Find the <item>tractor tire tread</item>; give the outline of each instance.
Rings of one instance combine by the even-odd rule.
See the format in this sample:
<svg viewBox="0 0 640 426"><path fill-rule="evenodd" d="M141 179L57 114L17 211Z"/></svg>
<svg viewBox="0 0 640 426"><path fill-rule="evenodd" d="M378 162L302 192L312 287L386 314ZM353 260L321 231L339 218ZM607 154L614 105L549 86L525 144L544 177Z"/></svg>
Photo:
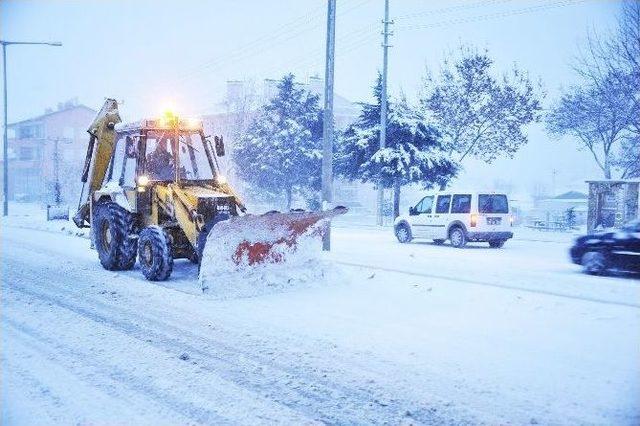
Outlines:
<svg viewBox="0 0 640 426"><path fill-rule="evenodd" d="M163 281L169 278L173 269L173 257L170 239L161 227L156 225L145 227L140 234L138 244L138 257L142 272L146 279L152 281ZM152 261L150 265L145 264L143 250L148 242L151 246Z"/></svg>
<svg viewBox="0 0 640 426"><path fill-rule="evenodd" d="M135 234L135 216L120 206L113 202L105 202L99 204L95 207L94 220L96 227L92 233L95 246L98 252L101 264L105 269L115 271L132 269L135 264L137 251L137 240L131 237ZM104 220L108 221L112 239L113 245L110 250L105 251L101 240L102 236L94 231L101 228L101 224Z"/></svg>

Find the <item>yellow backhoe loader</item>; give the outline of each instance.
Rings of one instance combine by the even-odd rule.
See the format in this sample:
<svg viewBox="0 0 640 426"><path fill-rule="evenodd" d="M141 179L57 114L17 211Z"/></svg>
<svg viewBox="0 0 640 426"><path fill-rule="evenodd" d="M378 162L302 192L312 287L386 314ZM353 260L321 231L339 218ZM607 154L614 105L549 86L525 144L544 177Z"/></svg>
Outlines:
<svg viewBox="0 0 640 426"><path fill-rule="evenodd" d="M232 247L227 244L215 244L216 255L241 267L248 267L267 262L285 262L287 253L295 252L298 240L303 236L317 237L322 231L324 222L347 211L342 207L320 212L293 211L288 213L271 212L260 216L247 214L247 209L220 172L218 158L226 154L222 137L208 138L204 133L201 120L180 118L168 112L160 117L126 124L121 122L117 102L108 98L88 129L90 137L82 176L83 188L77 212L73 219L77 227L90 227L93 245L104 268L110 270L125 270L133 268L137 259L144 276L149 280L165 280L171 275L174 258L187 258L198 264L203 258L203 251L208 239L234 242ZM228 238L230 232L240 232L241 238Z"/></svg>

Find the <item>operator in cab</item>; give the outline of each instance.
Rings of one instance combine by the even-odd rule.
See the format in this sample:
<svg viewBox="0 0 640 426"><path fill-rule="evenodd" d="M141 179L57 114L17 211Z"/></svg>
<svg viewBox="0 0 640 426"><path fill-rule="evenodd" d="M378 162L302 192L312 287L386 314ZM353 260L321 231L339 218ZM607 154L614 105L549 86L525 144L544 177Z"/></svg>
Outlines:
<svg viewBox="0 0 640 426"><path fill-rule="evenodd" d="M174 160L172 155L168 150L168 138L161 138L158 142L155 150L148 154L146 159L147 165L147 171L152 179L164 181L173 180L175 172L174 165Z"/></svg>

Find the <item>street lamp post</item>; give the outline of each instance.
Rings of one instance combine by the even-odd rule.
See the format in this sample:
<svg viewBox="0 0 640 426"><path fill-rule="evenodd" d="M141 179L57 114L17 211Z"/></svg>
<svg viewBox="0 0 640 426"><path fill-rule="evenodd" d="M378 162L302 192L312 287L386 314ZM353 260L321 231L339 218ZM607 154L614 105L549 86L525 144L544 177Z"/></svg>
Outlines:
<svg viewBox="0 0 640 426"><path fill-rule="evenodd" d="M62 46L62 43L58 42L32 42L10 41L4 41L0 40L0 44L2 45L3 67L3 83L4 105L3 154L3 216L8 216L8 169L9 165L8 160L8 148L7 97L7 78L6 55L6 46L11 45L39 45Z"/></svg>

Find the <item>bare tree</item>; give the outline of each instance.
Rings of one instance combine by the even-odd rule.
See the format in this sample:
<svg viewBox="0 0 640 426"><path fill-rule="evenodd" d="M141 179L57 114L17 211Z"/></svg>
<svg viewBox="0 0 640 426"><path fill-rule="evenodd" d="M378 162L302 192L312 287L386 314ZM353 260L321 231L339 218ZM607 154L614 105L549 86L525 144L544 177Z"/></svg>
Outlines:
<svg viewBox="0 0 640 426"><path fill-rule="evenodd" d="M452 60L446 60L438 77L434 79L428 71L425 78L421 102L424 113L428 120L436 126L445 140L451 159L459 164L469 157L474 157L489 162L501 156L511 157L527 140L525 129L526 125L541 120L541 100L544 96L540 84L531 83L528 75L514 66L510 72L501 76L495 76L493 69L493 62L487 51L480 52L468 47L461 47L458 56Z"/></svg>
<svg viewBox="0 0 640 426"><path fill-rule="evenodd" d="M620 175L626 177L633 173L633 150L640 135L640 2L628 1L623 4L617 32L606 37L591 31L588 35L586 44L575 61L574 70L583 80L583 84L566 89L560 99L551 109L547 117L547 128L553 136L573 135L577 139L582 147L588 149L608 180L612 175L612 168L620 170Z"/></svg>
<svg viewBox="0 0 640 426"><path fill-rule="evenodd" d="M628 139L622 142L620 149L613 162L614 167L618 168L621 172L621 178L625 179L630 178L640 178L640 136L633 139Z"/></svg>
<svg viewBox="0 0 640 426"><path fill-rule="evenodd" d="M561 98L547 115L547 129L553 135L558 137L568 134L573 136L579 140L582 147L589 150L598 166L603 172L605 178L610 179L612 175L611 170L615 149L625 137L629 122L631 105L627 97L623 96L625 88L619 85L616 78L610 76L605 78L600 82L602 88L591 85L584 87L572 87L563 94Z"/></svg>

